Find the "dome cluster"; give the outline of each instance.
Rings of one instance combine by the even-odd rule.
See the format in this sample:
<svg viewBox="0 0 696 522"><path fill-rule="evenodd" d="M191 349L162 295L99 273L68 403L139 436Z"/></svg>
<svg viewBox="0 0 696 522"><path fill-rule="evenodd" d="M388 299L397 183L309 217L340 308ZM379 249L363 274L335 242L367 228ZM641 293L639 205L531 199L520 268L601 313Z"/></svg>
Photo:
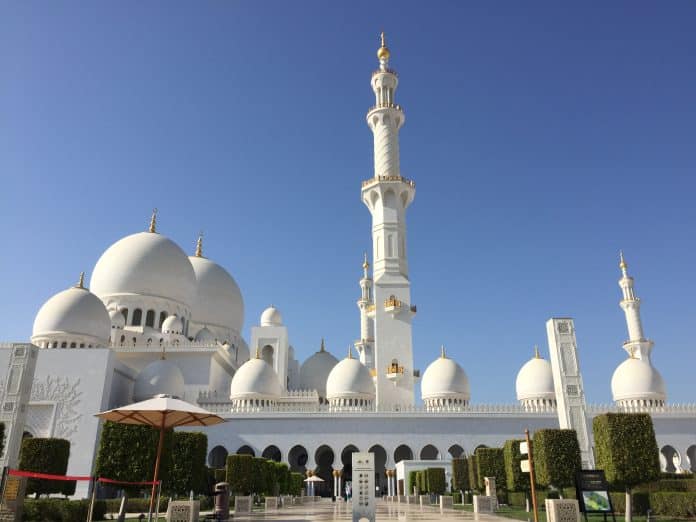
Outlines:
<svg viewBox="0 0 696 522"><path fill-rule="evenodd" d="M240 334L244 319L244 306L240 289L230 274L223 267L202 256L202 238L199 237L196 254L190 257L172 240L155 231L155 214L149 231L132 234L119 240L108 248L97 261L91 276L91 291L87 290L82 282L77 286L56 294L43 305L35 319L31 341L43 348L73 347L120 346L176 344L192 341L207 344L244 344Z"/></svg>

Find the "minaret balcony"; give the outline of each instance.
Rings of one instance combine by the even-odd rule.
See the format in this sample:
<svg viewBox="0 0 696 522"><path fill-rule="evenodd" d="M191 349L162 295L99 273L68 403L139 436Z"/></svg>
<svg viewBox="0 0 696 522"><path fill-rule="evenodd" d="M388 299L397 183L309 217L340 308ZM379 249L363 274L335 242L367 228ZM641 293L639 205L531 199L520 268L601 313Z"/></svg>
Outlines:
<svg viewBox="0 0 696 522"><path fill-rule="evenodd" d="M379 74L388 73L393 75L397 77L398 79L398 75L396 71L392 69L386 68L384 69L380 69L374 70L371 76L372 77Z"/></svg>
<svg viewBox="0 0 696 522"><path fill-rule="evenodd" d="M404 311L408 312L412 316L416 314L417 310L416 305L409 305L396 298L394 294L384 301L384 308L385 312L390 313L394 317L400 313Z"/></svg>
<svg viewBox="0 0 696 522"><path fill-rule="evenodd" d="M374 111L382 109L394 109L400 111L398 112L403 112L403 111L402 107L398 104L390 103L381 103L383 104L374 105L369 108L367 112L367 115Z"/></svg>
<svg viewBox="0 0 696 522"><path fill-rule="evenodd" d="M400 176L375 176L375 177L362 181L362 188L364 189L373 185L377 184L381 182L388 182L403 183L414 189L415 189L415 182L407 178Z"/></svg>
<svg viewBox="0 0 696 522"><path fill-rule="evenodd" d="M404 377L404 367L397 364L392 364L387 367L386 378L395 384L399 381Z"/></svg>

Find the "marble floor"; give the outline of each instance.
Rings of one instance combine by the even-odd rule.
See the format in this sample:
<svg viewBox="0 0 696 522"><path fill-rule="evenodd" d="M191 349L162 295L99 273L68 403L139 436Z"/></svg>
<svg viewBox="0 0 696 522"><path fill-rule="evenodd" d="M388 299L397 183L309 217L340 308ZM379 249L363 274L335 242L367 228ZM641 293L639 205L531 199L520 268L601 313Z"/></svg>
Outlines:
<svg viewBox="0 0 696 522"><path fill-rule="evenodd" d="M475 514L468 511L448 509L442 510L436 506L418 506L395 503L378 500L376 504L376 521L437 521L447 520L493 522L510 522L510 519L492 515ZM335 503L327 499L316 503L282 508L275 512L255 512L250 515L242 516L234 515L234 520L246 520L251 522L259 520L300 522L307 521L352 521L352 514L350 505L343 502Z"/></svg>

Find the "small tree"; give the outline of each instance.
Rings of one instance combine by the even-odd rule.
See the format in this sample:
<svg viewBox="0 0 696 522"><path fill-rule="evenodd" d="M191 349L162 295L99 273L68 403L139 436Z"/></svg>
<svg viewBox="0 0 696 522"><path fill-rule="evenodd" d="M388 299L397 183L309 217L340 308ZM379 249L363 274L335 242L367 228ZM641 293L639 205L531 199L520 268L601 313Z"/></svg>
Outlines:
<svg viewBox="0 0 696 522"><path fill-rule="evenodd" d="M207 493L206 466L207 436L199 432L174 432L173 437L173 446L172 453L175 457L172 460L171 474L167 489L171 494L187 494L192 491L197 494Z"/></svg>
<svg viewBox="0 0 696 522"><path fill-rule="evenodd" d="M418 475L418 471L413 470L409 472L408 476L407 495L412 495L415 487L417 489L419 486Z"/></svg>
<svg viewBox="0 0 696 522"><path fill-rule="evenodd" d="M575 430L561 429L543 429L535 432L533 439L533 448L535 479L538 484L546 487L551 486L560 489L574 485L576 473L581 470L581 454Z"/></svg>
<svg viewBox="0 0 696 522"><path fill-rule="evenodd" d="M660 476L659 453L651 417L646 413L607 413L593 418L593 430L595 443L596 463L597 467L604 470L608 482L613 486L625 489L626 495L625 518L627 522L632 522L632 489L639 484L656 480Z"/></svg>
<svg viewBox="0 0 696 522"><path fill-rule="evenodd" d="M252 477L253 463L253 457L249 455L234 454L227 457L226 466L226 481L228 482L231 494L238 495L250 495L253 490L253 481Z"/></svg>
<svg viewBox="0 0 696 522"><path fill-rule="evenodd" d="M477 473L479 483L478 485L481 491L485 490L485 477L496 477L496 489L502 491L506 490L506 476L504 455L503 448L478 448L476 451L477 464L478 468Z"/></svg>
<svg viewBox="0 0 696 522"><path fill-rule="evenodd" d="M469 483L468 460L465 458L452 458L452 483L454 490L458 490L463 493L466 490L470 489Z"/></svg>
<svg viewBox="0 0 696 522"><path fill-rule="evenodd" d="M470 488L473 490L478 490L479 486L478 471L478 460L475 453L466 459L468 463L469 481Z"/></svg>
<svg viewBox="0 0 696 522"><path fill-rule="evenodd" d="M70 452L70 443L67 439L51 438L25 438L22 442L20 453L19 470L58 475L66 475ZM75 490L75 481L67 481L36 479L28 479L26 489L27 494L35 493L37 498L42 494L61 493L67 496L73 494Z"/></svg>
<svg viewBox="0 0 696 522"><path fill-rule="evenodd" d="M440 495L444 494L446 489L446 485L445 472L444 468L428 468L424 471L427 478L428 488L428 492Z"/></svg>
<svg viewBox="0 0 696 522"><path fill-rule="evenodd" d="M520 462L527 457L520 454L519 447L520 443L525 439L512 439L506 441L503 448L506 476L506 483L509 490L514 491L529 491L530 485L528 474L522 472Z"/></svg>
<svg viewBox="0 0 696 522"><path fill-rule="evenodd" d="M302 492L303 486L303 482L304 478L302 474L297 472L291 472L290 478L291 488L291 494L296 496L300 496Z"/></svg>

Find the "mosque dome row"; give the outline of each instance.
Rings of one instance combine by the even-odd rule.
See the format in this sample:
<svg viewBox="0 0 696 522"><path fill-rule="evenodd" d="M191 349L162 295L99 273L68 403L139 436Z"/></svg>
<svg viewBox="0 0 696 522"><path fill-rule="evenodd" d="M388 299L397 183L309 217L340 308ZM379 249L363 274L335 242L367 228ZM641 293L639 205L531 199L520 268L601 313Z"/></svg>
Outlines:
<svg viewBox="0 0 696 522"><path fill-rule="evenodd" d="M85 288L82 279L79 285L54 295L40 309L34 323L32 342L45 347L73 347L108 346L113 330L134 327L175 335L194 338L199 342L227 341L241 332L244 319L244 307L241 292L233 277L222 267L202 255L202 241L199 236L196 255L188 257L174 241L155 231L155 218L154 213L149 231L132 234L119 240L108 248L97 261L91 276L91 292Z"/></svg>

